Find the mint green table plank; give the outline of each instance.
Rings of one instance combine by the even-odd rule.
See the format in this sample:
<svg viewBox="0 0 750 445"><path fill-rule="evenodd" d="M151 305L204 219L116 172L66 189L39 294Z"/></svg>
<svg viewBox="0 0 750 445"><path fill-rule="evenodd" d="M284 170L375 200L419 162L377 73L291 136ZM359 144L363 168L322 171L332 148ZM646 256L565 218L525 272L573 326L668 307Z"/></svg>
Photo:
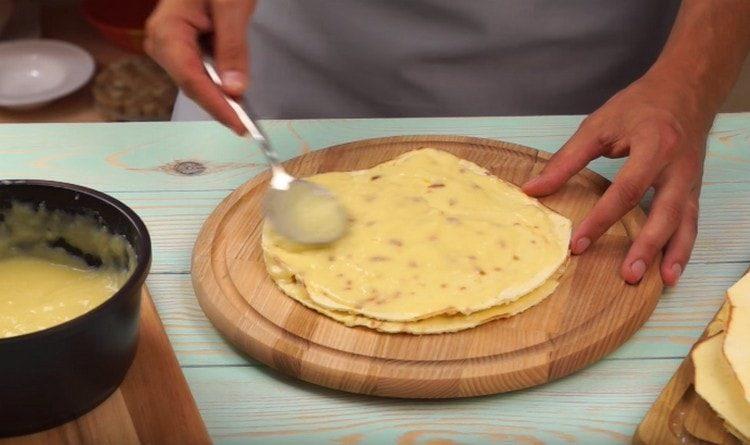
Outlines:
<svg viewBox="0 0 750 445"><path fill-rule="evenodd" d="M188 368L184 371L210 433L217 444L353 444L505 443L510 444L576 443L593 444L628 443L636 426L660 390L681 362L677 358L644 361L612 360L598 363L574 376L539 387L507 394L454 401L412 401L374 398L332 391L282 377L262 369L244 367Z"/></svg>
<svg viewBox="0 0 750 445"><path fill-rule="evenodd" d="M750 262L743 263L691 264L678 285L665 291L651 317L636 334L609 357L618 359L661 358L684 357L712 319L724 300L726 289L736 282L750 266Z"/></svg>
<svg viewBox="0 0 750 445"><path fill-rule="evenodd" d="M608 358L616 359L671 358L684 356L701 333L720 305L725 291L749 267L750 263L732 263L702 264L690 265L678 286L665 292L651 318L629 341ZM257 365L230 347L218 334L202 313L195 298L189 274L152 274L147 280L158 310L179 360L183 366Z"/></svg>
<svg viewBox="0 0 750 445"><path fill-rule="evenodd" d="M152 272L165 273L189 273L192 250L200 228L209 215L230 191L222 190L214 190L204 191L196 190L183 192L169 191L123 192L113 192L112 195L134 209L145 222L151 235L153 252Z"/></svg>
<svg viewBox="0 0 750 445"><path fill-rule="evenodd" d="M2 174L17 177L39 177L62 180L72 180L107 191L233 189L258 172L261 159L255 149L217 124L209 122L189 123L80 124L5 124L0 129L0 155L11 170ZM580 121L581 116L553 116L546 117L408 119L268 121L267 126L269 133L286 158L311 149L363 138L405 134L460 134L498 138L554 152L574 131ZM748 114L720 115L710 141L710 151L706 180L712 182L747 182L749 120ZM197 161L207 168L202 174L187 176L176 173L173 166L179 161ZM592 169L610 177L622 162L603 159L592 162Z"/></svg>

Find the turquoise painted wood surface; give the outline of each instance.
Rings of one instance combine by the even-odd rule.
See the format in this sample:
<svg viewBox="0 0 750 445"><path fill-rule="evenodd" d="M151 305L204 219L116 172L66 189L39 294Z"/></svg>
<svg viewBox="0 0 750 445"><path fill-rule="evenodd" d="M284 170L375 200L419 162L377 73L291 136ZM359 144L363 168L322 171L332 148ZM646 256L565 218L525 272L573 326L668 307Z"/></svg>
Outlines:
<svg viewBox="0 0 750 445"><path fill-rule="evenodd" d="M515 393L467 400L434 402L389 400L340 393L292 381L237 353L218 336L197 305L189 278L189 256L201 223L224 196L263 169L258 153L242 139L212 123L66 124L0 125L0 178L48 178L78 183L109 192L134 208L147 221L154 243L154 264L149 284L158 309L212 437L218 443L434 444L439 443L626 443L645 412L719 306L725 290L750 266L750 113L721 115L711 133L701 205L700 232L692 259L679 286L666 291L651 319L629 342L597 364L561 381ZM404 134L458 134L496 138L554 152L573 132L582 119L579 115L543 117L270 121L265 126L286 157L350 140ZM601 159L591 163L594 170L611 178L622 161Z"/></svg>

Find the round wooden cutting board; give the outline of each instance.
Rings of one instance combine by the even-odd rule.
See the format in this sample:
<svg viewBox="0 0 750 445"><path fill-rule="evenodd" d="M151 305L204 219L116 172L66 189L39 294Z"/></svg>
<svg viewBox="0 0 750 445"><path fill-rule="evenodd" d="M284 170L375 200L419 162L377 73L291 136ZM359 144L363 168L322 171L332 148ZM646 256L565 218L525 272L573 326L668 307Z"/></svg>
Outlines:
<svg viewBox="0 0 750 445"><path fill-rule="evenodd" d="M509 391L545 383L569 374L597 360L626 341L650 316L663 289L656 260L638 286L626 285L619 275L619 268L633 237L646 220L641 208L634 209L581 256L573 256L557 290L542 303L521 314L456 333L433 335L386 334L360 327L350 328L307 308L281 292L265 271L260 242L262 219L262 201L270 175L263 174L246 183L226 198L206 221L195 245L192 268L193 282L200 305L213 324L232 344L252 357L284 373L309 382L350 392L395 397L422 398L466 397ZM365 169L422 146L442 149L487 168L495 175L518 185L540 172L550 154L495 140L454 136L405 136L359 141L305 154L285 164L294 176L306 176L321 172ZM540 201L571 219L576 226L610 183L587 169L576 175L561 191Z"/></svg>

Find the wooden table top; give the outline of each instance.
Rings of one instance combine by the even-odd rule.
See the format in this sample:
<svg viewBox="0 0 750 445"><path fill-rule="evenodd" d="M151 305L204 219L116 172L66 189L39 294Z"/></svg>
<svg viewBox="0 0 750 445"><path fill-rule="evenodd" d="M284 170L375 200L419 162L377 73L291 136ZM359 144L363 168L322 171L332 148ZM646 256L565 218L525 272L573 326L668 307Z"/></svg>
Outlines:
<svg viewBox="0 0 750 445"><path fill-rule="evenodd" d="M544 386L502 395L453 401L404 401L345 394L288 379L239 354L222 340L198 307L189 276L190 253L200 226L219 201L262 169L259 153L215 123L53 124L0 124L0 178L40 178L73 182L108 192L134 208L143 217L153 235L154 261L148 284L168 334L212 438L218 443L335 443L340 444L417 443L553 443L575 441L583 443L628 443L639 422L718 308L726 290L750 265L750 113L720 115L711 134L701 201L700 233L692 257L679 286L666 291L649 321L630 341L600 362L576 374ZM495 138L554 152L576 129L581 116L547 116L539 117L267 121L268 131L287 159L302 152L357 139L405 134L459 134ZM610 179L623 161L602 159L591 163L591 168Z"/></svg>

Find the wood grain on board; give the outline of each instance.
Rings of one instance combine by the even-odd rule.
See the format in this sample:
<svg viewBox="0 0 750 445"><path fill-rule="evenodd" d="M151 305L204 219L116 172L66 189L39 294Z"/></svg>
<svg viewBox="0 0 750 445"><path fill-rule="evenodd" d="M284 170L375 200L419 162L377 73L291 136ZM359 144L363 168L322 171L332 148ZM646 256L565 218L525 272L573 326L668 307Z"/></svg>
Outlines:
<svg viewBox="0 0 750 445"><path fill-rule="evenodd" d="M138 349L133 363L120 387L101 404L85 415L58 427L37 433L0 440L0 445L99 444L127 445L156 444L211 444L205 427L167 337L148 290L144 287L142 295L140 336Z"/></svg>
<svg viewBox="0 0 750 445"><path fill-rule="evenodd" d="M542 384L569 374L601 358L628 339L650 315L662 291L657 260L637 287L625 284L619 276L617 265L646 218L640 207L633 210L603 236L586 254L572 258L557 291L541 304L513 318L497 320L466 331L437 335L384 334L365 328L349 328L295 302L280 291L266 273L259 241L262 223L261 204L269 177L264 174L245 184L227 198L207 220L195 245L192 274L198 300L208 317L230 342L257 360L296 378L349 392L406 398L439 398L474 396L508 391ZM493 140L463 137L410 136L360 141L306 154L286 163L291 174L303 176L325 171L365 169L422 146L442 149L486 167L492 174L519 185L542 169L549 155L532 149ZM544 204L578 223L608 186L607 180L585 169L557 193L541 200Z"/></svg>

